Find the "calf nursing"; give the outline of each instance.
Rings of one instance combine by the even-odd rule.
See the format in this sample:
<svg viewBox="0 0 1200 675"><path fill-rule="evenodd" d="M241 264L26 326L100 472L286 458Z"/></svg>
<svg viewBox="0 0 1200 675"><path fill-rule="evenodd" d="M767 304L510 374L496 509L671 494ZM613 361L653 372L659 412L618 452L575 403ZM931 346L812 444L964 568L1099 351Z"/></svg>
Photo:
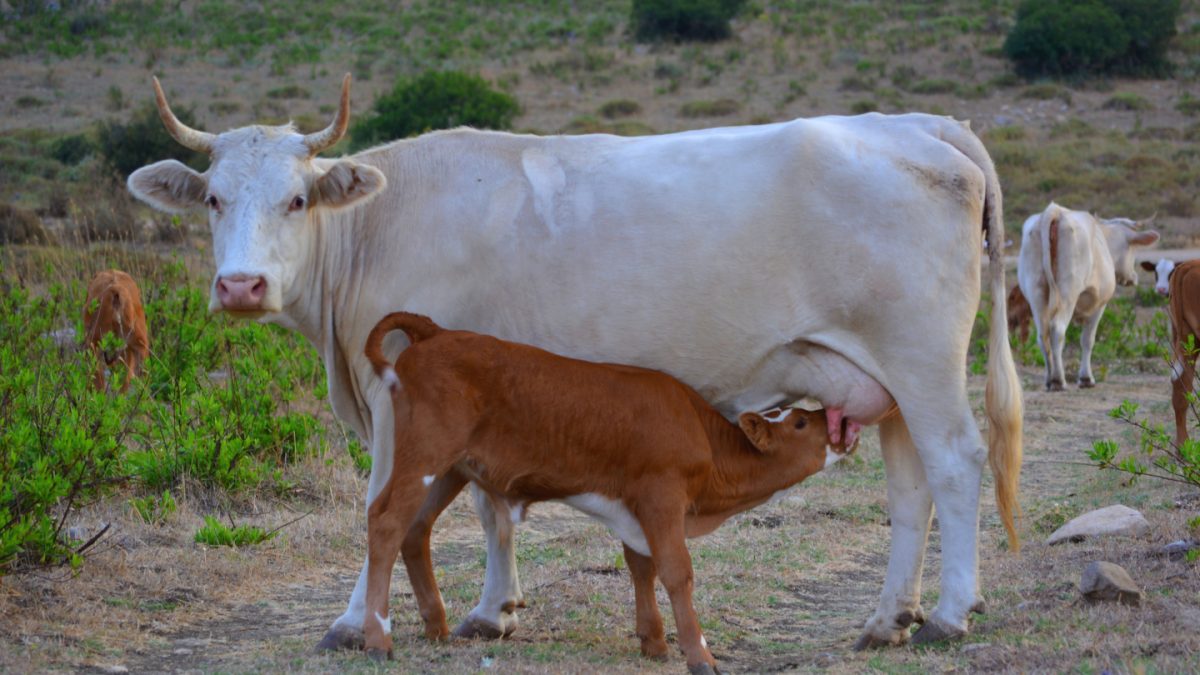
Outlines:
<svg viewBox="0 0 1200 675"><path fill-rule="evenodd" d="M106 388L105 372L120 361L126 368L126 375L121 387L121 392L127 390L131 380L140 373L142 364L149 354L146 319L138 286L127 273L117 270L106 270L99 273L89 284L83 318L86 343L96 357L94 384L97 389L102 390ZM110 332L123 344L115 349L105 349L102 338Z"/></svg>
<svg viewBox="0 0 1200 675"><path fill-rule="evenodd" d="M842 457L846 446L830 442L823 413L784 409L766 416L745 412L736 426L726 420L689 387L660 372L636 367L588 362L470 332L443 330L426 317L402 312L389 314L372 329L364 353L390 388L394 406L396 455L390 480L368 508L368 571L364 630L369 653L378 658L390 653L389 584L397 553L402 555L429 639L442 639L450 633L432 569L428 540L435 519L469 481L518 518L533 501L560 500L606 523L622 541L635 590L636 630L644 656L663 658L667 652L661 616L655 603L654 580L660 578L670 597L681 647L693 672L711 672L715 668L692 604L693 571L684 538L707 534L733 515L761 503ZM411 343L392 366L380 350L386 333L403 329Z"/></svg>

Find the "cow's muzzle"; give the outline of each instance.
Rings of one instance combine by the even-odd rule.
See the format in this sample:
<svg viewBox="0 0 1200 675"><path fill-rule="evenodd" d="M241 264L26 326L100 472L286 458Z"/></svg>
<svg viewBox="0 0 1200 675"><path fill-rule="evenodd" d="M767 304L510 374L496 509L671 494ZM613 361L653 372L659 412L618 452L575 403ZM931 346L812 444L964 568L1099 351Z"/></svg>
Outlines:
<svg viewBox="0 0 1200 675"><path fill-rule="evenodd" d="M266 295L268 286L265 278L260 275L233 274L233 275L218 277L215 284L217 299L222 310L236 312L263 312L263 301Z"/></svg>

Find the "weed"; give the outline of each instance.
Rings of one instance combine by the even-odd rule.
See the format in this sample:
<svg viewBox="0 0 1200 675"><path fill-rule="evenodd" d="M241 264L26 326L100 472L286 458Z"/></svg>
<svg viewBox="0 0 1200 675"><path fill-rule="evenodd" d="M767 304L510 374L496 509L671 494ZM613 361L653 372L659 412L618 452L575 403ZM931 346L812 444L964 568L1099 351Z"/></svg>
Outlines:
<svg viewBox="0 0 1200 675"><path fill-rule="evenodd" d="M1104 103L1102 107L1107 110L1136 111L1149 110L1153 108L1152 104L1147 100L1139 95L1127 92L1120 92L1111 97Z"/></svg>
<svg viewBox="0 0 1200 675"><path fill-rule="evenodd" d="M176 502L168 490L164 490L160 497L152 494L142 497L131 497L128 502L142 521L148 524L155 525L163 523L173 515L177 507Z"/></svg>
<svg viewBox="0 0 1200 675"><path fill-rule="evenodd" d="M627 99L619 99L604 103L600 108L598 112L605 118L612 119L619 117L625 117L637 114L641 111L641 106L635 101Z"/></svg>
<svg viewBox="0 0 1200 675"><path fill-rule="evenodd" d="M243 525L237 526L227 526L211 516L204 516L205 525L196 532L194 538L195 542L212 546L219 546L242 547L256 545L272 539L278 533L274 531L268 532L259 527Z"/></svg>
<svg viewBox="0 0 1200 675"><path fill-rule="evenodd" d="M682 117L689 118L728 116L737 113L741 108L741 104L731 99L720 99L716 100L701 100L688 102L681 107L679 113Z"/></svg>

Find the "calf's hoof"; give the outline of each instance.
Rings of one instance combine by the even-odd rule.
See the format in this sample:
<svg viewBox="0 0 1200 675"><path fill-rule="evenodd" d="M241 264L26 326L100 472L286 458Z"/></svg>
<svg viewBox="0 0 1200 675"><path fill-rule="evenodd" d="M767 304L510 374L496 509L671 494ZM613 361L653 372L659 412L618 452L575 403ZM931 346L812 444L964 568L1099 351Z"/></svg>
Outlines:
<svg viewBox="0 0 1200 675"><path fill-rule="evenodd" d="M720 670L715 665L702 662L698 664L688 666L689 673L692 675L720 675Z"/></svg>
<svg viewBox="0 0 1200 675"><path fill-rule="evenodd" d="M645 658L664 661L668 658L669 650L667 644L663 638L656 639L643 639L641 642L641 653Z"/></svg>
<svg viewBox="0 0 1200 675"><path fill-rule="evenodd" d="M424 631L426 639L433 641L444 641L449 639L450 635L450 631L446 623L444 621L439 625L426 625Z"/></svg>
<svg viewBox="0 0 1200 675"><path fill-rule="evenodd" d="M927 620L918 631L914 633L911 639L912 644L928 644L959 639L966 635L966 631L956 628L947 627L935 620Z"/></svg>
<svg viewBox="0 0 1200 675"><path fill-rule="evenodd" d="M340 625L334 625L327 632L314 649L318 652L340 650L358 650L364 648L365 640L362 630Z"/></svg>
<svg viewBox="0 0 1200 675"><path fill-rule="evenodd" d="M382 663L392 659L393 653L391 649L372 648L367 650L367 655L373 662Z"/></svg>
<svg viewBox="0 0 1200 675"><path fill-rule="evenodd" d="M453 630L454 637L473 639L478 638L492 640L508 637L515 631L518 625L516 615L508 615L504 620L504 625L500 626L477 617L469 616Z"/></svg>

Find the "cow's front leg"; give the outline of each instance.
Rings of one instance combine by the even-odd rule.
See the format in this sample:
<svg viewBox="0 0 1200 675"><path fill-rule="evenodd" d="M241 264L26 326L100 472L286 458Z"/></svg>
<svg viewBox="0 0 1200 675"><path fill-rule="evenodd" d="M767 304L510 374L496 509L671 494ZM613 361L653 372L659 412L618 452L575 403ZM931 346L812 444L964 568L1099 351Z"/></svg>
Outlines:
<svg viewBox="0 0 1200 675"><path fill-rule="evenodd" d="M855 646L856 650L904 643L909 639L909 626L925 621L920 604L921 577L932 510L932 502L922 462L901 416L894 415L881 422L880 439L886 468L889 514L891 522L891 547L886 577L878 608L866 625Z"/></svg>
<svg viewBox="0 0 1200 675"><path fill-rule="evenodd" d="M496 639L510 635L518 626L516 607L525 606L519 583L513 537L516 528L511 513L506 509L498 511L492 501L482 490L472 485L476 508L487 539L487 558L483 593L480 602L454 631L454 636Z"/></svg>
<svg viewBox="0 0 1200 675"><path fill-rule="evenodd" d="M1096 386L1091 367L1091 357L1096 335L1097 329L1104 311L1104 306L1101 306L1094 314L1088 317L1082 327L1081 338L1081 355L1078 384L1080 388L1090 388Z"/></svg>

